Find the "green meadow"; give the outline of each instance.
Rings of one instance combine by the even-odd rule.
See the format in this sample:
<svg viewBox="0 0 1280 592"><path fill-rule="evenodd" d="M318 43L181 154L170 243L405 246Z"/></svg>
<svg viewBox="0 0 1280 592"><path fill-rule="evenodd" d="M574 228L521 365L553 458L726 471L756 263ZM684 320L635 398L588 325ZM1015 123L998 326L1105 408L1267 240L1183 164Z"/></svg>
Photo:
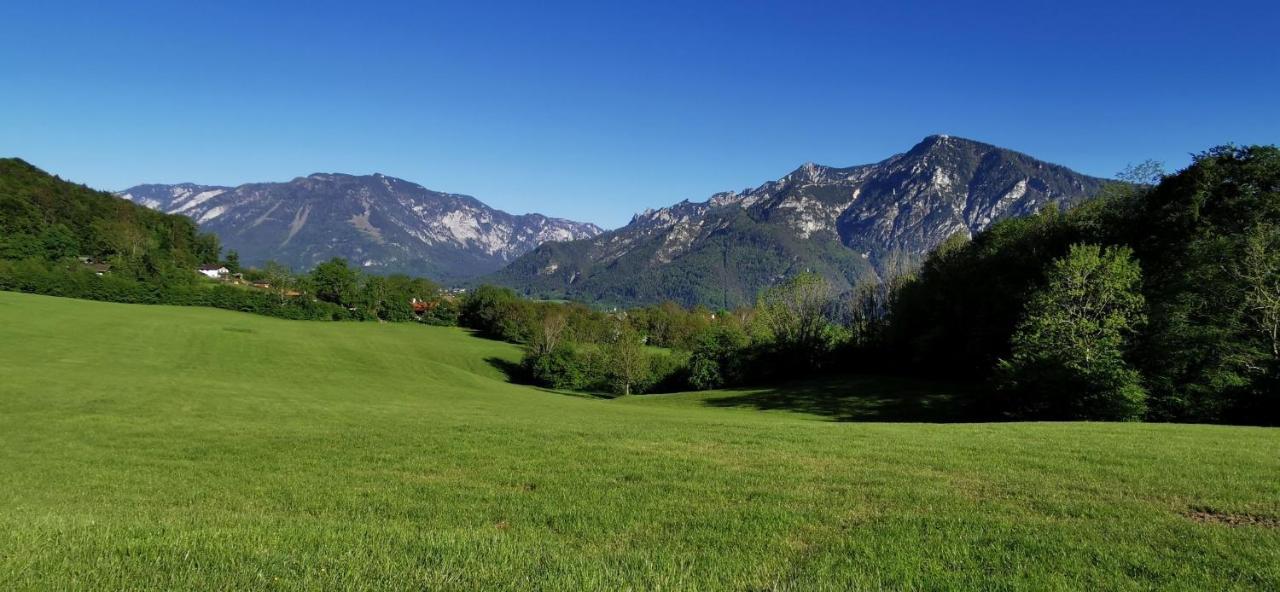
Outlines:
<svg viewBox="0 0 1280 592"><path fill-rule="evenodd" d="M601 399L509 384L501 369L520 358L516 346L474 337L460 329L416 325L285 321L213 309L111 304L0 292L0 590L255 589L602 590L1152 590L1280 590L1280 429L1223 426L1089 423L949 423L947 386L867 378L801 383L754 390Z"/></svg>

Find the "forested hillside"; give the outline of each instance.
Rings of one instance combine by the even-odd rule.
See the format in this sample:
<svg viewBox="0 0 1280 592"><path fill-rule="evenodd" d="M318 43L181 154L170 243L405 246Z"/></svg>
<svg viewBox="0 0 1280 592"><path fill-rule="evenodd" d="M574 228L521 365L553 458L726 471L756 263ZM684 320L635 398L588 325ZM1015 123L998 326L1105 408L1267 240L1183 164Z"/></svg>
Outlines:
<svg viewBox="0 0 1280 592"><path fill-rule="evenodd" d="M1153 175L1146 186L1116 186L1103 198L1065 212L1050 210L1036 217L1002 222L969 242L956 240L933 252L918 275L893 296L882 340L868 349L887 363L920 372L993 380L1002 387L991 404L1027 417L1142 417L1165 420L1280 422L1280 150L1273 146L1219 147L1197 156L1191 166L1171 176Z"/></svg>
<svg viewBox="0 0 1280 592"><path fill-rule="evenodd" d="M138 271L154 271L173 266L190 266L217 261L219 248L216 236L198 233L195 224L185 217L162 214L99 191L61 180L19 159L0 159L0 259L40 258L52 261L83 256L103 261L112 260L119 268L138 267Z"/></svg>

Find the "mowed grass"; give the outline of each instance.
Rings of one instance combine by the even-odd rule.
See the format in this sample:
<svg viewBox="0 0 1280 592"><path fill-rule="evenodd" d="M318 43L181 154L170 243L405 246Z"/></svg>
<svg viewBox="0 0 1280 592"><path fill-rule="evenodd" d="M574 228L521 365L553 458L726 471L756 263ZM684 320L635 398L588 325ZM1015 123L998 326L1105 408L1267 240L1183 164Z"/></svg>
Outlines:
<svg viewBox="0 0 1280 592"><path fill-rule="evenodd" d="M805 402L824 389L852 402L865 390L875 404L844 417L819 404L790 413L785 389L602 400L571 396L505 383L498 367L520 355L514 346L476 338L459 329L396 325L290 322L210 309L133 306L0 293L0 589L478 589L735 590L963 589L1280 590L1280 431L1262 428L1139 424L945 424L830 421L885 410L886 383L803 384Z"/></svg>

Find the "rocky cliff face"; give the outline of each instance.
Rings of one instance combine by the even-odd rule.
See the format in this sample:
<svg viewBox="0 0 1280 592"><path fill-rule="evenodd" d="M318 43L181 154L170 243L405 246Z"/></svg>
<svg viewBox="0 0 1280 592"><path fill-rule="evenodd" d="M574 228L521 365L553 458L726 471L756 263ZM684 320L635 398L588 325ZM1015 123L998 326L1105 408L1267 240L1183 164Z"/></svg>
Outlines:
<svg viewBox="0 0 1280 592"><path fill-rule="evenodd" d="M1051 203L1068 205L1095 195L1105 182L1013 151L970 140L940 135L927 138L908 151L874 164L840 168L808 164L779 179L748 190L716 194L705 202L686 202L636 215L627 226L592 238L564 244L548 244L532 251L489 279L534 294L625 304L672 299L688 304L730 306L751 301L759 290L802 270L823 273L839 286L847 286L882 269L891 260L918 259L955 233L970 235L1005 217L1028 215Z"/></svg>
<svg viewBox="0 0 1280 592"><path fill-rule="evenodd" d="M161 211L189 216L204 230L218 234L225 248L237 250L245 264L260 264L273 259L297 269L306 269L332 257L343 257L373 273L410 273L448 282L492 272L542 243L596 237L602 230L594 225L534 214L514 215L496 210L471 197L433 191L407 181L382 175L315 174L283 183L253 183L232 188L190 184L137 186L118 193L121 197Z"/></svg>

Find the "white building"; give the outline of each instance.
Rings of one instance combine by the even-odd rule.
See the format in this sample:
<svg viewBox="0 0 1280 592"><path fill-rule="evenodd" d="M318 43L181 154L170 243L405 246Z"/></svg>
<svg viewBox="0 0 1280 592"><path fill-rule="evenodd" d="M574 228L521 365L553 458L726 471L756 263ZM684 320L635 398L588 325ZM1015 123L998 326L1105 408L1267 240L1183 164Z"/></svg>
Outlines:
<svg viewBox="0 0 1280 592"><path fill-rule="evenodd" d="M199 273L213 279L224 279L230 274L230 270L223 265L213 264L211 265L202 265L197 270Z"/></svg>

